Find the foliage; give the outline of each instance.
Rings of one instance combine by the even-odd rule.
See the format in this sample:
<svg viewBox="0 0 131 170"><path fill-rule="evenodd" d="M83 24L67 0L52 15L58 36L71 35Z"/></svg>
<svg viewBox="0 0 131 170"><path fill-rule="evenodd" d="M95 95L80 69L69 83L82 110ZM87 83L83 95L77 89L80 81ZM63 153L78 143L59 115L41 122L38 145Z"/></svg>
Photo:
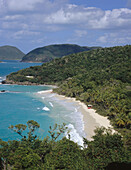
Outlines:
<svg viewBox="0 0 131 170"><path fill-rule="evenodd" d="M103 128L98 128L95 130L95 134L93 137L93 141L90 141L90 142L85 139L85 144L89 145L88 146L87 149L84 150L85 154L87 157L89 161L90 166L91 166L95 169L102 169L102 168L107 166L109 163L114 162L126 162L128 158L128 154L124 147L124 143L121 136L117 133L112 134L110 129L106 129L102 127Z"/></svg>
<svg viewBox="0 0 131 170"><path fill-rule="evenodd" d="M55 144L50 153L47 154L45 158L45 163L44 168L47 169L86 169L87 165L87 163L86 159L83 154L83 152L77 144L72 141L68 140L70 139L63 138L63 139L55 143Z"/></svg>
<svg viewBox="0 0 131 170"><path fill-rule="evenodd" d="M82 47L78 45L72 44L58 44L56 45L51 45L39 48L37 48L31 51L22 58L22 62L48 62L56 58L61 58L63 56L84 51L93 50L91 49L99 48L97 47Z"/></svg>
<svg viewBox="0 0 131 170"><path fill-rule="evenodd" d="M112 134L111 131L103 128L97 128L93 137L93 141L89 141L86 139L84 139L85 146L82 150L79 145L68 139L64 137L60 140L55 140L51 135L51 138L47 137L42 140L40 140L37 136L33 138L34 134L35 130L41 126L38 123L32 120L27 122L29 128L30 128L27 134L27 138L24 137L19 141L14 140L6 142L0 139L0 169L9 169L13 170L22 169L20 170L26 169L30 169L28 170L34 169L38 170L43 169L83 169L92 169L90 170L97 169L103 169L109 164L113 162L124 163L128 163L130 162L129 158L129 154L124 146L124 142L122 138L118 133ZM51 130L56 130L57 126L61 135L66 129L64 124L62 125L55 125L54 128L50 127ZM20 125L11 126L12 128L15 127L15 132L22 136L16 130L18 126L25 127L27 125L18 124ZM57 136L57 131L52 131L56 134L53 136ZM34 140L28 140L32 137ZM30 133L31 136L29 136L29 132Z"/></svg>
<svg viewBox="0 0 131 170"><path fill-rule="evenodd" d="M53 128L50 126L49 129L51 130L48 131L53 141L55 141L57 138L58 140L58 138L61 134L65 133L65 132L67 128L63 122L63 125L59 125L55 124Z"/></svg>

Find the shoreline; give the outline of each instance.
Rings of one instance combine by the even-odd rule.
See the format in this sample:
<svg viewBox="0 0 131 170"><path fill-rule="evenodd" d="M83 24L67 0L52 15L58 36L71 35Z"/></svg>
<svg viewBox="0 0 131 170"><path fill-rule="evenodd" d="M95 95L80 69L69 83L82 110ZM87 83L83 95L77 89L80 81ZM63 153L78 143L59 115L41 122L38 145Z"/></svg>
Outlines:
<svg viewBox="0 0 131 170"><path fill-rule="evenodd" d="M95 135L94 131L96 128L97 127L102 127L102 126L106 128L110 128L112 129L112 133L116 132L115 131L113 128L113 127L110 123L109 119L106 117L102 116L95 112L97 111L93 109L88 109L87 105L84 103L78 100L76 100L76 98L67 97L53 92L53 90L45 90L47 91L43 91L37 92L41 94L43 93L43 94L47 93L51 94L50 93L56 94L54 95L60 99L64 99L68 101L66 102L73 102L78 105L80 106L79 110L81 113L83 118L84 126L84 131L86 135L86 138L89 140L93 140L92 137L93 136Z"/></svg>
<svg viewBox="0 0 131 170"><path fill-rule="evenodd" d="M56 85L52 85L42 84L36 83L22 82L9 82L5 80L2 80L0 83L4 85L19 85L32 86L45 86L53 88L51 89L57 88L57 86ZM4 83L3 84L3 82L4 82Z"/></svg>
<svg viewBox="0 0 131 170"><path fill-rule="evenodd" d="M14 84L15 85L28 85L43 86L47 86L52 88L53 89L43 91L39 91L38 94L43 94L47 93L51 94L51 93L53 94L60 99L64 99L68 101L68 102L72 102L80 106L79 110L81 113L83 118L84 126L84 131L86 135L86 138L89 140L93 140L92 137L93 136L95 135L94 131L96 128L97 127L102 127L102 126L106 128L111 128L113 134L116 131L114 130L112 125L110 123L109 119L106 117L102 116L95 112L97 111L93 109L88 109L87 105L84 103L78 100L76 100L76 98L67 97L63 95L60 95L54 92L53 91L54 88L56 88L58 87L54 85L40 84L33 84L19 83L15 82L17 83L10 83L10 85ZM7 85L9 85L8 82ZM4 85L6 85L5 83Z"/></svg>

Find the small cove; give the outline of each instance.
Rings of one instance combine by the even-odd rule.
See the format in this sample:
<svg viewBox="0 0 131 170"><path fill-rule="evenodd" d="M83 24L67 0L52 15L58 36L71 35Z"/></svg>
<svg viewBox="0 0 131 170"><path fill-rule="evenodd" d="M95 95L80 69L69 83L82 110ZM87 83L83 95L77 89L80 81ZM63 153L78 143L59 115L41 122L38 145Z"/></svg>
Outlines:
<svg viewBox="0 0 131 170"><path fill-rule="evenodd" d="M77 105L73 102L69 102L66 100L61 100L54 95L56 94L41 94L38 92L49 90L51 89L51 87L45 86L36 86L14 85L4 85L0 84L0 90L5 90L6 92L0 94L0 109L1 107L0 116L0 138L1 138L6 141L9 140L16 139L20 139L19 136L7 128L11 125L14 125L20 123L27 124L25 123L29 120L33 120L37 121L40 125L40 129L36 132L40 138L42 138L48 135L49 126L53 126L55 123L59 124L66 123L68 127L72 128L72 136L73 140L81 144L82 136L85 136L83 126L82 114L79 111L79 109ZM16 71L30 66L34 63L21 63L13 61L8 61L4 63L1 63L0 68L0 75L2 81L6 76L8 73ZM11 69L6 69L9 68Z"/></svg>

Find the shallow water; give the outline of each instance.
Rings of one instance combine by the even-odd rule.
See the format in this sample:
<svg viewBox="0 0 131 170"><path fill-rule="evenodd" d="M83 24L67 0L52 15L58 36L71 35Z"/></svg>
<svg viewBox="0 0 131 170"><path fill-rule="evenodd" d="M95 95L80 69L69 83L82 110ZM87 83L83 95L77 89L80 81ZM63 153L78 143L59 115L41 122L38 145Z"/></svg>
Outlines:
<svg viewBox="0 0 131 170"><path fill-rule="evenodd" d="M49 126L53 126L55 123L59 124L66 123L67 125L70 129L71 139L77 142L81 145L82 145L82 136L85 136L83 118L79 108L80 106L75 103L68 100L64 98L60 98L54 93L39 93L39 92L51 89L51 87L43 86L34 86L12 85L4 85L0 84L0 90L5 90L5 93L0 93L0 137L4 140L20 139L18 135L7 128L11 125L14 125L20 123L27 124L25 123L29 120L33 120L37 121L40 125L40 129L37 131L37 135L41 138L42 138L48 135ZM0 63L0 75L2 81L8 73L15 71L16 71L22 68L28 67L33 63L26 63L12 62Z"/></svg>
<svg viewBox="0 0 131 170"><path fill-rule="evenodd" d="M47 113L41 113L42 117L43 116L48 114L49 117L53 119L55 123L59 124L66 123L67 127L69 128L70 132L71 139L81 145L83 144L82 136L83 137L85 137L86 136L84 130L84 126L83 117L80 111L80 107L82 106L77 105L79 104L63 97L58 97L58 95L54 93L44 93L40 94L39 92L33 94L37 99L44 103L45 106L43 110L48 110L45 112ZM43 108L39 108L40 110ZM46 106L46 109L45 108ZM67 137L67 134L66 135Z"/></svg>

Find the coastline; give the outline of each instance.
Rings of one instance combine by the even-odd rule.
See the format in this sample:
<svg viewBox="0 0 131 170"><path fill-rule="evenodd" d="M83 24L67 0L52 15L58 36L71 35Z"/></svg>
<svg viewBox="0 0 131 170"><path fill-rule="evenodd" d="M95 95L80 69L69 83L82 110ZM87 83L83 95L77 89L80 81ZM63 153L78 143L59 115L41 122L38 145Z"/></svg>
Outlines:
<svg viewBox="0 0 131 170"><path fill-rule="evenodd" d="M14 82L16 83L12 82L14 83L11 82L10 84L25 85L30 85L47 86L52 88L49 90L44 91L40 91L37 93L41 95L43 94L47 94L45 93L51 94L51 93L55 95L55 96L61 100L62 99L67 100L67 104L69 102L71 102L77 105L78 107L79 105L79 109L78 109L82 116L84 126L83 128L86 136L83 136L89 140L92 140L92 136L96 135L95 134L94 131L96 128L97 127L102 127L102 126L106 128L111 128L113 133L116 131L112 128L114 127L110 125L110 122L107 117L102 116L95 112L97 111L93 109L88 109L87 105L84 103L78 100L76 100L76 98L67 97L62 95L56 94L58 93L53 92L53 88L57 88L57 86L53 85L41 84L31 83L23 82L25 83L20 83ZM7 85L9 83L8 81Z"/></svg>
<svg viewBox="0 0 131 170"><path fill-rule="evenodd" d="M93 109L88 109L87 105L84 103L80 101L78 101L74 98L72 98L61 95L58 94L53 92L53 90L45 90L47 91L43 91L37 92L41 94L44 93L42 94L48 93L48 94L52 93L56 95L55 96L61 100L67 100L67 102L72 102L80 106L79 109L79 110L81 113L83 118L84 126L84 131L86 135L86 137L88 140L92 140L92 136L95 135L94 131L96 128L97 127L102 127L102 126L106 128L111 128L113 133L116 131L113 128L113 126L111 126L110 122L107 117L102 116L95 112L97 111Z"/></svg>
<svg viewBox="0 0 131 170"><path fill-rule="evenodd" d="M41 84L37 83L33 83L26 81L28 82L16 82L4 80L2 80L1 84L8 85L20 85L33 86L45 86L53 88L51 89L57 88L57 86L55 85Z"/></svg>

